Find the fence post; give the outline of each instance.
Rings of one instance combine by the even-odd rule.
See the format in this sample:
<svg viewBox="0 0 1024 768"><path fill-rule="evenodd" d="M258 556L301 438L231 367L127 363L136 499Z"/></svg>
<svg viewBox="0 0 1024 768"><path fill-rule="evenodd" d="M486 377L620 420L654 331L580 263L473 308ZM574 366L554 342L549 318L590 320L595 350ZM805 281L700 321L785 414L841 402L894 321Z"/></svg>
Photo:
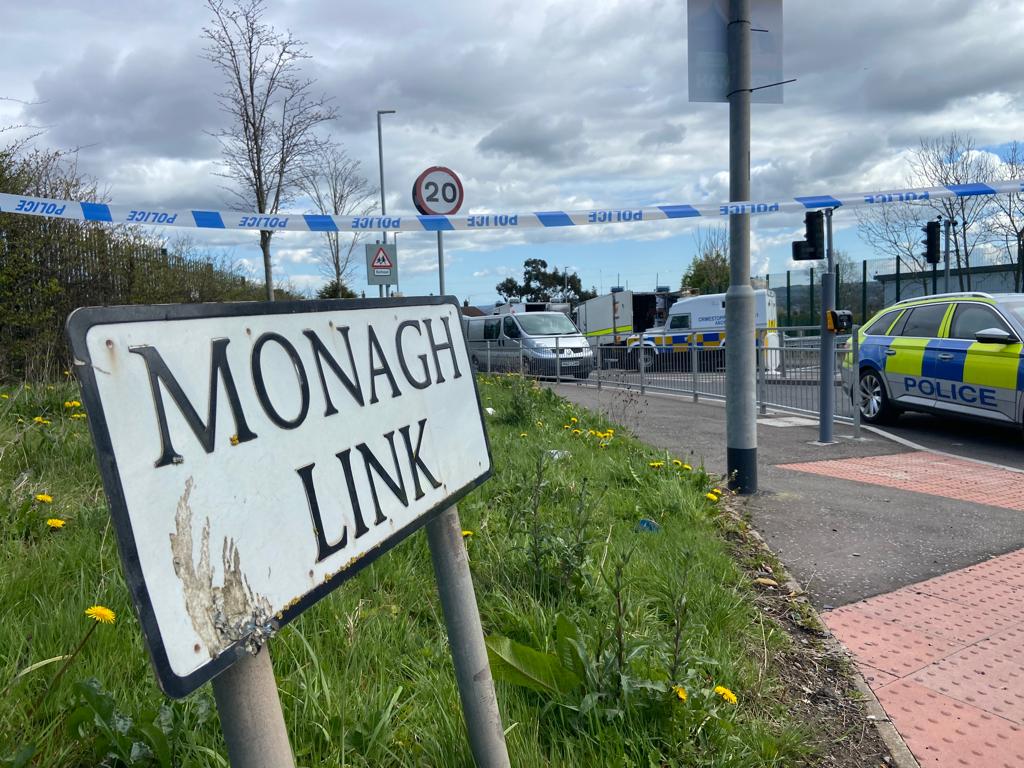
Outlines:
<svg viewBox="0 0 1024 768"><path fill-rule="evenodd" d="M555 353L555 357L556 383L561 383L560 349L560 338L556 336Z"/></svg>
<svg viewBox="0 0 1024 768"><path fill-rule="evenodd" d="M699 360L696 345L691 334L689 341L689 346L692 386L692 401L697 404L699 398L698 393L698 364Z"/></svg>
<svg viewBox="0 0 1024 768"><path fill-rule="evenodd" d="M811 267L809 272L810 276L809 290L810 312L810 323L813 324L815 316L814 295L815 279L813 266Z"/></svg>
<svg viewBox="0 0 1024 768"><path fill-rule="evenodd" d="M603 358L602 352L604 350L600 344L595 348L596 356L595 372L597 377L597 388L600 393L602 386Z"/></svg>
<svg viewBox="0 0 1024 768"><path fill-rule="evenodd" d="M487 373L490 374L492 373L491 360L491 348L492 342L489 340L487 343Z"/></svg>
<svg viewBox="0 0 1024 768"><path fill-rule="evenodd" d="M525 376L524 356L522 340L520 340L519 347L519 372L521 376Z"/></svg>
<svg viewBox="0 0 1024 768"><path fill-rule="evenodd" d="M852 328L852 338L851 383L851 397L853 405L853 437L858 440L861 435L861 406L862 398L859 380L859 326L855 325Z"/></svg>
<svg viewBox="0 0 1024 768"><path fill-rule="evenodd" d="M642 343L638 348L638 365L640 377L640 393L645 395L646 381L645 348Z"/></svg>
<svg viewBox="0 0 1024 768"><path fill-rule="evenodd" d="M790 270L786 270L786 286L787 290L786 303L786 313L787 317L786 326L792 326L792 313L791 290L791 274Z"/></svg>
<svg viewBox="0 0 1024 768"><path fill-rule="evenodd" d="M867 319L867 260L862 260L862 280L861 303L862 304L861 323L866 323Z"/></svg>
<svg viewBox="0 0 1024 768"><path fill-rule="evenodd" d="M758 385L759 412L762 416L767 414L766 401L766 358L767 350L765 345L761 344L756 350L756 354Z"/></svg>
<svg viewBox="0 0 1024 768"><path fill-rule="evenodd" d="M901 265L901 261L899 257L896 258L895 281L895 298L898 303L901 298L900 281Z"/></svg>

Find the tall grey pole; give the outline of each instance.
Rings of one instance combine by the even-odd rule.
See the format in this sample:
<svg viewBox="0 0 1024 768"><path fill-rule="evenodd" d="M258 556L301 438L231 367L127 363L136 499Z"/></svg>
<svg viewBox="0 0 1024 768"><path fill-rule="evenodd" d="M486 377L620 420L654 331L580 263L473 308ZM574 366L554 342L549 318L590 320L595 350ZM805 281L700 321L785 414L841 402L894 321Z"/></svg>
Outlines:
<svg viewBox="0 0 1024 768"><path fill-rule="evenodd" d="M438 266L439 270L439 295L445 295L445 283L444 262L443 239L443 232L439 230L437 234Z"/></svg>
<svg viewBox="0 0 1024 768"><path fill-rule="evenodd" d="M265 644L254 657L246 653L230 667L213 679L212 685L230 762L231 768L291 768L294 763L268 648Z"/></svg>
<svg viewBox="0 0 1024 768"><path fill-rule="evenodd" d="M950 290L950 244L951 220L947 217L944 221L944 277L945 281L944 292L949 294Z"/></svg>
<svg viewBox="0 0 1024 768"><path fill-rule="evenodd" d="M726 294L726 382L727 464L730 488L748 495L757 491L757 450L755 384L755 318L754 295L750 282L750 214L730 214L730 284ZM751 83L750 0L730 0L730 19L728 29L728 49L730 80L729 105L730 167L730 201L746 201L750 200L750 119Z"/></svg>
<svg viewBox="0 0 1024 768"><path fill-rule="evenodd" d="M826 229L827 269L822 276L822 291L820 335L819 418L819 443L833 443L833 429L835 405L834 401L835 389L835 332L828 328L828 311L836 309L835 278L835 262L833 248L832 225L832 209L825 209Z"/></svg>
<svg viewBox="0 0 1024 768"><path fill-rule="evenodd" d="M381 204L381 215L383 218L386 214L385 194L383 166L382 134L381 123L381 116L385 114L394 114L396 110L377 110L376 114L377 120L378 145L379 165L379 180ZM387 231L382 229L382 244L387 244ZM379 285L379 294L382 298L385 294L385 286Z"/></svg>
<svg viewBox="0 0 1024 768"><path fill-rule="evenodd" d="M480 768L506 768L510 765L502 724L471 578L457 507L453 505L429 522L426 527L430 551L447 630L465 722L475 763Z"/></svg>

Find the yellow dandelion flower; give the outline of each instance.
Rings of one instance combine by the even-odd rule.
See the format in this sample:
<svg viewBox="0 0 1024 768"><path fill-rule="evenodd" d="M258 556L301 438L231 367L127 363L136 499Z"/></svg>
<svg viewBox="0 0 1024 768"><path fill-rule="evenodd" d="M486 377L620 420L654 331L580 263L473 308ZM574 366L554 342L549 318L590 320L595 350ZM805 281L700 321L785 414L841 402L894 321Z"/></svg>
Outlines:
<svg viewBox="0 0 1024 768"><path fill-rule="evenodd" d="M716 487L711 490L711 492L717 495L721 495L722 491L718 488Z"/></svg>
<svg viewBox="0 0 1024 768"><path fill-rule="evenodd" d="M680 701L684 701L684 702L688 699L688 695L685 689L681 686L673 686L672 690L674 694L678 697Z"/></svg>
<svg viewBox="0 0 1024 768"><path fill-rule="evenodd" d="M737 696L730 690L723 686L716 686L713 691L724 699L728 703L733 705L737 704Z"/></svg>
<svg viewBox="0 0 1024 768"><path fill-rule="evenodd" d="M81 402L74 400L66 401L63 404L65 408L76 408L81 407Z"/></svg>
<svg viewBox="0 0 1024 768"><path fill-rule="evenodd" d="M33 418L33 422L39 424L43 425L47 425L51 424L51 421L46 419L41 416L36 416Z"/></svg>
<svg viewBox="0 0 1024 768"><path fill-rule="evenodd" d="M578 423L578 419L575 417L571 417L570 421L572 424L576 424Z"/></svg>
<svg viewBox="0 0 1024 768"><path fill-rule="evenodd" d="M536 425L539 429L540 428L544 426L544 422L540 420L536 421Z"/></svg>
<svg viewBox="0 0 1024 768"><path fill-rule="evenodd" d="M4 399L5 400L9 399L9 395L7 394L0 394L0 399Z"/></svg>
<svg viewBox="0 0 1024 768"><path fill-rule="evenodd" d="M85 615L93 619L98 623L111 624L115 622L116 616L115 612L108 608L100 605L94 605L85 610Z"/></svg>
<svg viewBox="0 0 1024 768"><path fill-rule="evenodd" d="M80 413L75 413L70 415L71 420L72 419L80 420L86 418L86 413L82 413L78 412Z"/></svg>
<svg viewBox="0 0 1024 768"><path fill-rule="evenodd" d="M572 432L573 435L578 435L582 434L582 430L578 429L573 429Z"/></svg>
<svg viewBox="0 0 1024 768"><path fill-rule="evenodd" d="M571 429L571 425L567 424L565 424L564 426L563 424L563 429L566 430Z"/></svg>
<svg viewBox="0 0 1024 768"><path fill-rule="evenodd" d="M673 459L672 462L673 465L678 468L682 468L684 465L682 461L677 459Z"/></svg>
<svg viewBox="0 0 1024 768"><path fill-rule="evenodd" d="M611 435L614 435L615 431L614 429L610 428L609 427L606 431Z"/></svg>
<svg viewBox="0 0 1024 768"><path fill-rule="evenodd" d="M41 493L34 496L35 500L45 504L51 504L53 501L53 497L50 495L45 493Z"/></svg>
<svg viewBox="0 0 1024 768"><path fill-rule="evenodd" d="M682 463L682 469L687 471L691 471L692 470L692 466L686 463Z"/></svg>
<svg viewBox="0 0 1024 768"><path fill-rule="evenodd" d="M519 434L520 438L524 438L528 436L528 433L524 432Z"/></svg>
<svg viewBox="0 0 1024 768"><path fill-rule="evenodd" d="M68 370L64 370L63 373L66 377L70 377L71 376L71 372Z"/></svg>
<svg viewBox="0 0 1024 768"><path fill-rule="evenodd" d="M229 439L232 446L236 446L239 445L239 438L237 434L232 434Z"/></svg>
<svg viewBox="0 0 1024 768"><path fill-rule="evenodd" d="M474 534L475 533L471 530L462 530L462 537L465 539L473 536Z"/></svg>
<svg viewBox="0 0 1024 768"><path fill-rule="evenodd" d="M662 461L653 461L648 464L649 467L657 469L663 467L665 463Z"/></svg>
<svg viewBox="0 0 1024 768"><path fill-rule="evenodd" d="M46 520L46 525L52 530L58 530L64 527L66 521L62 519L58 518L51 518Z"/></svg>
<svg viewBox="0 0 1024 768"><path fill-rule="evenodd" d="M717 502L719 499L719 497L713 493L709 492L706 494L706 498L708 499L712 502Z"/></svg>
<svg viewBox="0 0 1024 768"><path fill-rule="evenodd" d="M603 442L602 441L599 445L599 448L607 448L608 444L609 443Z"/></svg>

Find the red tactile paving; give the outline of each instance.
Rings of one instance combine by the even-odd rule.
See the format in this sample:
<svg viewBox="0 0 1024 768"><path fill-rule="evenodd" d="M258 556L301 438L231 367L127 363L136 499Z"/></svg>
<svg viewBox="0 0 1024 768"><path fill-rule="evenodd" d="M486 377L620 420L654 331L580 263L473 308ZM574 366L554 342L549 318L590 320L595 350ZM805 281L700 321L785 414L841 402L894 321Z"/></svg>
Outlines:
<svg viewBox="0 0 1024 768"><path fill-rule="evenodd" d="M782 468L887 487L1015 510L1024 511L1024 474L979 463L961 460L922 451L890 455L778 465Z"/></svg>
<svg viewBox="0 0 1024 768"><path fill-rule="evenodd" d="M849 649L892 721L922 765L943 768L1024 768L1024 549L937 578L826 613L823 618L838 639Z"/></svg>

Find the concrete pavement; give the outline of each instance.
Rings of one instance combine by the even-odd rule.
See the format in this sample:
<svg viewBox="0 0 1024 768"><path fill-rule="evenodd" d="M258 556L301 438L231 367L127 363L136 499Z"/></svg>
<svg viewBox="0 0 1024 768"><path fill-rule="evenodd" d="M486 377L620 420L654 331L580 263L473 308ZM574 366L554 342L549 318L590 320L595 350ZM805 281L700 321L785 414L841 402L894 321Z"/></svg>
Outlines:
<svg viewBox="0 0 1024 768"><path fill-rule="evenodd" d="M801 583L835 635L848 648L894 724L924 766L1024 766L1024 653L1015 650L1024 644L1024 576L1016 575L1024 564L1024 516L1024 473L921 451L865 431L861 440L852 440L850 427L836 425L837 444L818 447L816 421L779 412L758 419L760 490L746 505L753 525ZM718 474L725 472L725 412L720 404L673 396L561 384L554 389L579 405L604 412L643 439ZM984 460L1024 467L1024 448L1007 441L1003 448L983 450ZM932 424L923 441L934 447L944 445L942 434L979 427ZM955 452L954 439L944 449Z"/></svg>

